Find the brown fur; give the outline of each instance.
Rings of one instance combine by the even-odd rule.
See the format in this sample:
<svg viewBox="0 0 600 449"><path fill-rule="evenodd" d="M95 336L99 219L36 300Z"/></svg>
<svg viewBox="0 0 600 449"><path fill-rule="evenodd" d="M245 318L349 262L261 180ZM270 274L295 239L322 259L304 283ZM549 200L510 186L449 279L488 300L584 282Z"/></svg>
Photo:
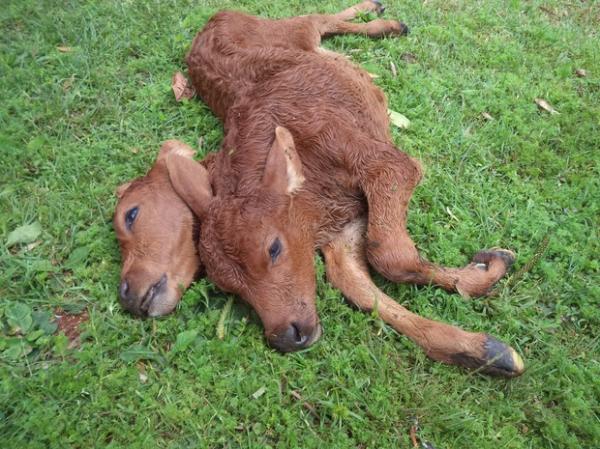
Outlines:
<svg viewBox="0 0 600 449"><path fill-rule="evenodd" d="M512 256L505 250L481 253L465 268L444 268L422 260L405 228L409 199L421 176L420 164L394 146L390 134L385 97L365 72L340 55L319 48L321 38L340 33L360 33L372 36L403 34L407 28L398 21L377 20L363 24L345 23L362 10L376 10L381 5L368 0L337 15L313 15L280 20L267 20L229 11L217 13L196 37L186 60L196 92L224 122L225 137L210 172L213 192L206 189L209 174L196 163L176 155L166 157L171 184L202 221L199 251L210 278L222 289L238 294L255 308L263 322L269 342L283 351L305 348L321 335L315 305L315 275L312 257L316 248L324 253L329 279L352 301L365 310L376 308L383 319L422 347L434 359L504 375L521 374L523 366L513 349L486 335L471 333L414 315L381 293L370 280L365 262L393 281L438 285L466 296L483 295L506 271ZM282 247L278 257L273 257L275 247Z"/></svg>

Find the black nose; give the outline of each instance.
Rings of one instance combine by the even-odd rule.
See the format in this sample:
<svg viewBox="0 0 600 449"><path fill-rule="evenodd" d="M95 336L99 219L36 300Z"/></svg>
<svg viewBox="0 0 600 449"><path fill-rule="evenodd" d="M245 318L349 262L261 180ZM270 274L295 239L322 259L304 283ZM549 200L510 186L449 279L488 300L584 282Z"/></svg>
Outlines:
<svg viewBox="0 0 600 449"><path fill-rule="evenodd" d="M315 341L320 335L320 325L302 325L296 322L292 322L287 328L280 332L269 337L269 344L276 349L282 352L290 352L299 350L307 347Z"/></svg>
<svg viewBox="0 0 600 449"><path fill-rule="evenodd" d="M403 36L405 36L409 34L410 30L410 28L404 23L400 21L398 21L399 24L401 29L400 34Z"/></svg>
<svg viewBox="0 0 600 449"><path fill-rule="evenodd" d="M123 279L119 287L119 294L120 302L123 308L135 315L144 315L140 309L140 299L134 288L127 279Z"/></svg>

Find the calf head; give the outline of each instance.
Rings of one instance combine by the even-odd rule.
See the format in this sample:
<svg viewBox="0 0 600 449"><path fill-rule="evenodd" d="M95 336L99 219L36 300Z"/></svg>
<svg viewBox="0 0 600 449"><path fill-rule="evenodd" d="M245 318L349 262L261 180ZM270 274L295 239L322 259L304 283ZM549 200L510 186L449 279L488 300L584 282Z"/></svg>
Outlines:
<svg viewBox="0 0 600 449"><path fill-rule="evenodd" d="M180 142L172 140L164 143L152 168L146 175L131 182L121 185L117 190L118 200L113 222L120 248L123 263L119 291L120 301L124 308L138 316L160 316L171 312L176 306L185 290L193 280L202 266L196 249L199 230L199 222L183 200L177 195L170 182L166 165L166 157L171 154L176 154L194 164L199 164L191 159L195 152L191 148Z"/></svg>
<svg viewBox="0 0 600 449"><path fill-rule="evenodd" d="M307 347L319 338L321 331L315 305L314 241L308 229L301 225L301 219L294 209L294 194L301 187L303 180L301 163L296 152L292 135L284 128L278 127L267 158L261 181L256 190L246 195L213 196L208 183L208 174L204 168L176 154L171 155L166 159L170 178L175 189L202 221L199 249L200 255L205 264L208 277L222 289L236 294L249 303L259 315L264 326L267 339L272 346L285 352Z"/></svg>

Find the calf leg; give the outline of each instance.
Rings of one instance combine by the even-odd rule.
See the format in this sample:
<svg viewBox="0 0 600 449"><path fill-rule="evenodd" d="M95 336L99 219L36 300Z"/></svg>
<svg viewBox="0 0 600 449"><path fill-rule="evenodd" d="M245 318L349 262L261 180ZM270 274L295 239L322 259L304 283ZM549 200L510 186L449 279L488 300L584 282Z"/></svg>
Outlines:
<svg viewBox="0 0 600 449"><path fill-rule="evenodd" d="M354 19L361 13L376 12L374 13L381 14L385 11L385 8L379 1L367 0L348 8L341 12L333 15L337 20L345 21L349 21Z"/></svg>
<svg viewBox="0 0 600 449"><path fill-rule="evenodd" d="M319 24L320 33L324 38L337 34L364 34L373 37L378 37L386 35L403 35L408 33L408 27L400 21L378 19L362 24L343 23L355 19L360 13L369 12L375 12L378 14L382 14L386 8L378 1L374 1L368 0L351 7L337 14L331 15L320 15L312 16Z"/></svg>
<svg viewBox="0 0 600 449"><path fill-rule="evenodd" d="M323 38L327 38L331 36L343 34L360 34L375 38L378 37L398 35L406 35L408 32L408 27L402 22L395 20L376 19L365 23L355 23L333 20L327 16L315 16L318 20L318 28L320 33Z"/></svg>
<svg viewBox="0 0 600 449"><path fill-rule="evenodd" d="M471 369L476 369L486 374L512 377L520 375L524 370L523 361L515 350L493 337L483 333L471 333L457 327L423 318L409 311L379 290L369 275L366 261L364 243L364 223L356 222L350 224L332 241L321 248L325 258L327 277L335 287L340 289L347 299L364 311L376 310L379 316L401 334L405 335L423 349L430 358L444 363L458 365Z"/></svg>
<svg viewBox="0 0 600 449"><path fill-rule="evenodd" d="M408 33L408 27L400 21L392 20L377 19L364 23L351 23L347 21L354 19L361 12L368 12L372 11L381 13L384 9L379 2L368 0L334 15L316 14L296 17L275 21L279 29L286 32L280 33L272 33L271 38L277 40L277 35L281 36L282 42L276 42L280 46L289 46L299 48L303 50L318 50L322 39L341 34L359 34L371 37L377 37L397 35L404 35ZM275 45L274 41L270 40L270 45Z"/></svg>
<svg viewBox="0 0 600 449"><path fill-rule="evenodd" d="M500 248L479 252L465 268L447 268L436 265L421 258L406 229L407 210L410 198L414 189L421 177L420 167L417 161L390 145L377 144L381 147L368 153L369 158L360 160L356 169L369 206L369 214L367 238L367 252L368 260L375 269L392 281L422 284L436 284L450 291L457 291L464 297L485 296L494 284L503 276L514 260L514 253Z"/></svg>

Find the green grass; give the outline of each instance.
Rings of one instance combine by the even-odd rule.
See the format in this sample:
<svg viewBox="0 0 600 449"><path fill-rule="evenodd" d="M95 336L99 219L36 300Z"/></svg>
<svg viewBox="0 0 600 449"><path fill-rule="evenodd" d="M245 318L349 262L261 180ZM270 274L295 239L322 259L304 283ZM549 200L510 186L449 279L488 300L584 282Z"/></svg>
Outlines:
<svg viewBox="0 0 600 449"><path fill-rule="evenodd" d="M170 76L183 66L183 56L195 33L218 8L234 7L272 18L349 7L348 2L166 1L41 2L8 0L0 8L0 400L0 440L3 448L100 447L410 448L409 429L418 419L420 439L441 448L600 448L600 259L600 5L593 1L388 1L386 16L401 18L413 28L409 38L376 40L353 36L337 37L326 44L380 75L376 81L389 97L390 108L411 118L411 129L393 134L398 146L422 160L427 172L411 203L410 231L428 258L447 265L462 265L479 249L494 246L510 247L519 255L513 274L540 252L547 235L547 249L523 276L501 283L498 297L470 302L436 289L394 285L378 278L380 286L416 313L501 337L522 352L529 370L520 378L508 381L484 377L432 362L410 342L373 317L349 308L336 290L327 284L319 261L318 308L326 332L320 342L305 352L283 356L265 346L259 321L249 308L236 302L222 341L215 337L219 316L227 298L206 281L196 283L173 315L159 320L137 320L122 312L115 293L121 264L111 222L117 184L146 172L163 140L176 137L196 146L199 137L205 138L202 152L217 150L223 132L219 123L202 102L176 103L170 90ZM54 334L49 315L56 307L89 313L80 348L69 349L66 337ZM43 228L36 245L5 246L10 231L38 220ZM544 98L561 113L554 115L539 111L533 99ZM584 79L573 75L576 67L588 71ZM399 75L392 77L389 62L394 61ZM417 63L405 62L404 54L413 54ZM493 115L493 122L482 118L483 111Z"/></svg>

